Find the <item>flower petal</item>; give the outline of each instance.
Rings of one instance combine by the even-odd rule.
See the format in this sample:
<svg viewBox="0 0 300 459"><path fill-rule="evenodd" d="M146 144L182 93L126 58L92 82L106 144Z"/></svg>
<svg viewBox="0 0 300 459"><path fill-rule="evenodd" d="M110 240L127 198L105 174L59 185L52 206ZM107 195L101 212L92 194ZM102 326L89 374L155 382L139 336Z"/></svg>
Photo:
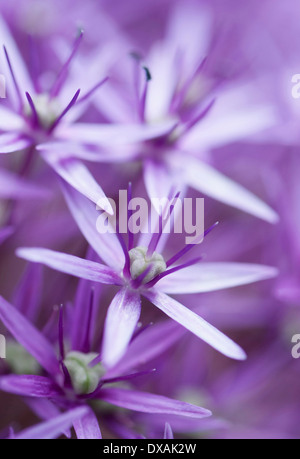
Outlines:
<svg viewBox="0 0 300 459"><path fill-rule="evenodd" d="M14 436L14 439L52 439L56 438L72 426L72 424L85 417L88 410L86 407L79 407L51 419L45 422L39 424L33 427L28 428L19 433Z"/></svg>
<svg viewBox="0 0 300 459"><path fill-rule="evenodd" d="M202 263L195 265L186 268L171 274L165 277L157 284L160 290L166 293L176 294L187 293L200 293L214 291L248 284L272 278L278 275L278 271L276 268L264 265L254 264L217 262L215 263Z"/></svg>
<svg viewBox="0 0 300 459"><path fill-rule="evenodd" d="M21 248L17 250L17 254L19 257L35 263L41 263L51 268L68 274L80 278L106 284L120 284L120 278L116 272L113 269L101 264L80 258L72 255L61 253L46 249L40 248Z"/></svg>
<svg viewBox="0 0 300 459"><path fill-rule="evenodd" d="M65 127L61 135L64 135L67 140L69 138L73 141L78 141L82 143L93 144L101 146L107 146L112 147L117 146L121 146L125 144L133 144L157 138L166 135L171 132L176 124L176 122L172 120L168 120L164 122L155 124L91 124L77 123L73 127L72 125Z"/></svg>
<svg viewBox="0 0 300 459"><path fill-rule="evenodd" d="M3 45L7 49L15 74L19 84L23 87L24 91L26 90L33 93L33 86L31 82L32 80L27 69L27 67L10 32L3 19L0 16L0 48L2 49ZM8 89L11 90L11 78L7 78ZM9 97L15 98L15 92L11 91ZM5 69L7 76L9 73L8 66L5 64ZM6 61L1 55L1 61L6 63ZM25 92L24 94L24 102L25 100Z"/></svg>
<svg viewBox="0 0 300 459"><path fill-rule="evenodd" d="M121 269L123 268L125 261L125 257L118 239L115 233L102 233L97 231L97 221L99 214L94 205L80 194L68 186L63 184L63 191L68 205L72 215L84 236L91 246L103 261L109 266Z"/></svg>
<svg viewBox="0 0 300 459"><path fill-rule="evenodd" d="M29 320L34 321L38 315L40 306L42 299L42 283L43 277L42 266L38 265L30 264L26 269L15 291L13 303L18 310Z"/></svg>
<svg viewBox="0 0 300 459"><path fill-rule="evenodd" d="M0 137L0 155L5 154L17 152L27 148L32 145L32 141L29 139L21 136L17 134L2 134Z"/></svg>
<svg viewBox="0 0 300 459"><path fill-rule="evenodd" d="M101 398L107 402L123 408L135 411L158 414L170 414L195 418L202 418L211 416L211 412L207 409L169 398L145 392L134 391L118 388L111 388L107 389L102 389L100 393Z"/></svg>
<svg viewBox="0 0 300 459"><path fill-rule="evenodd" d="M167 320L149 327L141 333L130 343L126 353L126 358L122 359L112 368L108 370L105 376L108 379L118 375L127 374L161 355L173 345L185 334L186 330L175 322L171 320Z"/></svg>
<svg viewBox="0 0 300 459"><path fill-rule="evenodd" d="M214 348L223 354L231 358L238 360L246 360L246 353L235 343L233 341L192 311L188 309L172 298L164 294L153 289L153 290L143 293L145 297L175 321L179 323Z"/></svg>
<svg viewBox="0 0 300 459"><path fill-rule="evenodd" d="M0 129L3 131L18 131L22 129L24 123L21 117L12 111L7 108L0 106L0 114L1 124Z"/></svg>
<svg viewBox="0 0 300 459"><path fill-rule="evenodd" d="M204 162L191 158L186 155L178 155L176 159L174 154L173 160L176 161L176 168L181 169L186 183L193 188L219 201L237 208L273 224L278 222L278 216L274 210L251 192L222 174Z"/></svg>
<svg viewBox="0 0 300 459"><path fill-rule="evenodd" d="M74 422L73 425L78 439L102 439L101 433L97 419L94 413L91 409L88 409L86 413L82 417L78 417Z"/></svg>
<svg viewBox="0 0 300 459"><path fill-rule="evenodd" d="M81 193L96 204L101 203L101 208L111 215L113 214L113 209L100 185L96 181L86 166L79 160L72 158L68 158L60 159L58 154L52 155L48 151L47 154L43 154L43 157L56 172L60 176L75 189Z"/></svg>
<svg viewBox="0 0 300 459"><path fill-rule="evenodd" d="M170 179L170 174L167 167L164 163L150 160L146 160L144 164L144 179L148 195L151 198L168 198L171 189L174 184L174 180ZM156 206L154 201L154 205L156 212L160 213L161 211L160 206Z"/></svg>
<svg viewBox="0 0 300 459"><path fill-rule="evenodd" d="M141 311L141 302L139 294L132 291L126 288L124 288L117 293L109 307L105 323L102 354L104 364L109 367L113 366L121 358L125 352L131 339L139 319Z"/></svg>
<svg viewBox="0 0 300 459"><path fill-rule="evenodd" d="M61 391L58 390L57 386L55 386L51 379L42 376L28 375L9 375L0 377L0 390L18 395L29 397L55 398L61 396Z"/></svg>
<svg viewBox="0 0 300 459"><path fill-rule="evenodd" d="M184 139L181 146L188 151L199 151L199 145L203 151L205 151L231 143L248 138L255 135L276 124L276 115L273 107L265 105L257 105L250 106L248 101L243 100L242 92L254 90L247 85L243 86L241 85L231 91L223 92L222 96L218 100L210 114L201 120L201 126L195 126ZM231 106L230 97L237 99Z"/></svg>
<svg viewBox="0 0 300 459"><path fill-rule="evenodd" d="M52 345L20 312L1 297L0 298L0 319L13 336L40 364L43 368L51 374L56 374L60 372L58 361Z"/></svg>
<svg viewBox="0 0 300 459"><path fill-rule="evenodd" d="M39 186L29 182L10 172L4 169L0 169L0 181L1 185L0 190L0 197L5 199L9 198L16 199L35 199L48 198L51 196L51 192Z"/></svg>
<svg viewBox="0 0 300 459"><path fill-rule="evenodd" d="M164 439L174 439L174 437L172 429L169 423L166 423L165 426L164 435Z"/></svg>
<svg viewBox="0 0 300 459"><path fill-rule="evenodd" d="M5 227L0 229L0 244L2 244L7 238L13 234L14 230L12 227Z"/></svg>

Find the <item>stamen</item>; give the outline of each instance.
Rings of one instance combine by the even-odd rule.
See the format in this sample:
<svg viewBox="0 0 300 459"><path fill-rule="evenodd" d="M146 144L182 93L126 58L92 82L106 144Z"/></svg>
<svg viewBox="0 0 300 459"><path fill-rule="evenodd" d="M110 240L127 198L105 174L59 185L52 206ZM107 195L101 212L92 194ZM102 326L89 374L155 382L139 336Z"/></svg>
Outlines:
<svg viewBox="0 0 300 459"><path fill-rule="evenodd" d="M130 260L128 250L126 246L125 242L121 234L120 235L119 224L119 220L117 217L116 226L116 233L122 249L125 257L125 262L123 270L123 275L126 279L130 279Z"/></svg>
<svg viewBox="0 0 300 459"><path fill-rule="evenodd" d="M191 260L185 263L170 269L169 269L162 273L156 276L153 280L146 284L146 287L150 288L152 287L159 281L166 276L178 271L184 269L197 263L202 260L202 257L198 257L196 258Z"/></svg>
<svg viewBox="0 0 300 459"><path fill-rule="evenodd" d="M21 93L20 88L18 84L13 70L9 56L5 46L3 46L4 51L9 68L12 78L17 95L19 102L19 108L21 112L23 105L23 99Z"/></svg>
<svg viewBox="0 0 300 459"><path fill-rule="evenodd" d="M143 327L141 326L134 335L131 340L131 342L132 342L145 331L149 328L153 326L154 324L154 322L150 322L150 323L146 325Z"/></svg>
<svg viewBox="0 0 300 459"><path fill-rule="evenodd" d="M57 118L61 112L61 108L57 99L50 99L48 94L46 93L37 94L33 99L28 92L26 93L27 100L29 105L25 105L24 110L24 114L30 118L32 112L35 112L34 119L31 118L31 123L33 120L33 127L39 127L47 130L51 128L57 119Z"/></svg>
<svg viewBox="0 0 300 459"><path fill-rule="evenodd" d="M64 333L63 314L63 305L61 305L59 311L59 345L60 357L61 361L63 361L65 357L64 344Z"/></svg>
<svg viewBox="0 0 300 459"><path fill-rule="evenodd" d="M150 264L149 265L145 270L145 271L141 273L138 277L132 280L131 284L134 289L136 289L142 284L144 280L148 275L153 268L153 264L154 263Z"/></svg>
<svg viewBox="0 0 300 459"><path fill-rule="evenodd" d="M94 288L92 287L91 291L89 304L88 307L89 308L88 312L88 316L87 323L85 327L85 336L83 340L83 346L82 344L83 352L87 353L90 351L91 343L91 333L92 317L94 305Z"/></svg>
<svg viewBox="0 0 300 459"><path fill-rule="evenodd" d="M189 122L187 124L182 134L183 135L185 134L191 129L207 115L214 105L216 100L215 97L207 106L204 110L199 113L196 117Z"/></svg>
<svg viewBox="0 0 300 459"><path fill-rule="evenodd" d="M156 371L155 367L154 369L142 371L126 375L113 378L109 378L107 379L103 378L102 380L102 384L119 382L121 381L125 381L137 378L138 377L148 375Z"/></svg>
<svg viewBox="0 0 300 459"><path fill-rule="evenodd" d="M31 109L33 117L33 124L36 128L39 124L39 117L34 103L33 100L28 92L25 93L25 94Z"/></svg>
<svg viewBox="0 0 300 459"><path fill-rule="evenodd" d="M60 362L61 367L64 377L64 385L67 389L72 387L71 378L69 372L64 363L65 356L64 343L64 334L63 313L63 305L61 305L59 311L59 342Z"/></svg>
<svg viewBox="0 0 300 459"><path fill-rule="evenodd" d="M69 111L75 104L78 98L80 93L80 89L77 90L77 91L70 102L60 115L51 126L48 131L50 133L55 129L62 119Z"/></svg>
<svg viewBox="0 0 300 459"><path fill-rule="evenodd" d="M146 78L143 91L140 102L139 106L139 110L140 120L143 122L145 122L145 113L147 96L148 92L149 82L151 81L152 77L148 68L147 67L143 67L144 70L146 75Z"/></svg>
<svg viewBox="0 0 300 459"><path fill-rule="evenodd" d="M194 247L197 245L198 245L197 242L196 243L187 245L176 254L170 259L166 262L167 267L171 266L173 264L181 258L187 253ZM215 222L212 226L205 231L201 237L199 237L199 241L204 237L206 237L219 223L220 222Z"/></svg>
<svg viewBox="0 0 300 459"><path fill-rule="evenodd" d="M128 185L127 202L127 221L129 222L130 219L132 215L132 210L129 210L129 203L131 202L132 198L132 184L130 181ZM129 251L133 248L134 244L134 235L130 230L130 228L128 228L128 251Z"/></svg>
<svg viewBox="0 0 300 459"><path fill-rule="evenodd" d="M109 77L106 77L99 82L93 87L83 96L78 100L77 104L81 103L85 101L93 95L95 91L96 91L109 80Z"/></svg>
<svg viewBox="0 0 300 459"><path fill-rule="evenodd" d="M33 81L35 92L40 94L41 90L38 79L39 71L39 61L36 43L36 40L31 36L33 35L28 35L29 53L30 64L29 67L31 71L32 81Z"/></svg>
<svg viewBox="0 0 300 459"><path fill-rule="evenodd" d="M151 239L148 247L147 256L151 257L154 252L155 251L162 236L163 232L173 213L175 208L174 203L181 193L179 191L174 197L169 207L167 202L166 206L159 216L158 231L154 233ZM167 220L165 219L168 209L170 209L170 212ZM172 189L167 199L169 200L173 193Z"/></svg>
<svg viewBox="0 0 300 459"><path fill-rule="evenodd" d="M78 50L83 37L83 30L79 30L79 34L74 43L73 48L69 57L63 66L50 92L50 98L53 98L57 96L65 82L69 69L71 63Z"/></svg>

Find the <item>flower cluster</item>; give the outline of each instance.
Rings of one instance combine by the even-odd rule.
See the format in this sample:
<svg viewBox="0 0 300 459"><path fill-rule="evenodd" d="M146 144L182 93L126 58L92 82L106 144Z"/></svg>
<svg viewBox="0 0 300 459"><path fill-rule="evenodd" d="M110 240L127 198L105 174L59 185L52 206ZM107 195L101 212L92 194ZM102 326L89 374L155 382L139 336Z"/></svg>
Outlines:
<svg viewBox="0 0 300 459"><path fill-rule="evenodd" d="M297 362L292 348L300 337L299 237L297 227L300 165L295 114L299 104L293 96L291 81L297 59L289 44L298 37L297 8L291 0L275 7L270 0L242 5L236 0L153 0L139 1L15 0L0 3L0 72L1 76L0 123L0 438L14 439L74 438L83 439L120 438L296 438L299 434ZM177 202L188 198L192 200L204 199L204 230L188 243L182 225L180 232L176 223L187 215ZM137 197L148 201L156 217L142 226ZM286 20L290 25L286 38L279 32ZM200 222L190 206L191 221ZM126 193L126 203L120 201L121 189Z"/></svg>

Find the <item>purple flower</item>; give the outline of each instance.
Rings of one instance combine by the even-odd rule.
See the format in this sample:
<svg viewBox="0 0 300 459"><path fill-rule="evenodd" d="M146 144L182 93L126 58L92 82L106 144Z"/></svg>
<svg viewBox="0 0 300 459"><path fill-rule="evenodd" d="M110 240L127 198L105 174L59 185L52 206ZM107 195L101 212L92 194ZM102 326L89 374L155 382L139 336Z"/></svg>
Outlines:
<svg viewBox="0 0 300 459"><path fill-rule="evenodd" d="M82 30L76 39L68 58L61 69L50 89L44 90L41 86L39 76L35 69L31 69L35 75L32 79L27 70L26 65L6 25L1 21L0 25L1 30L0 41L4 46L4 59L6 63L5 74L10 76L8 82L9 100L15 102L11 107L0 106L0 115L3 120L0 127L2 132L0 136L0 154L6 154L24 150L26 157L23 174L28 169L33 157L33 153L39 144L50 141L56 138L60 138L60 132L64 132L64 128L81 116L86 108L88 100L99 87L105 83L106 79L102 80L79 99L80 92L79 88L70 98L68 91L63 91L71 63L77 52L83 36ZM102 198L105 210L112 212L108 202L102 189L96 182L86 166L76 156L76 152L69 148L68 153L42 155L44 160L65 180L96 203ZM65 121L71 109L78 107L70 121Z"/></svg>
<svg viewBox="0 0 300 459"><path fill-rule="evenodd" d="M92 204L70 188L65 188L65 194L70 209L80 229L97 254L106 264L82 259L74 256L38 248L24 248L17 251L19 256L30 261L44 264L52 268L77 277L105 284L116 285L120 287L108 310L104 334L103 363L109 367L115 364L124 354L139 321L141 310L141 296L143 296L169 316L223 354L234 359L246 359L245 354L240 347L192 311L186 308L165 293L178 294L197 293L217 290L247 284L276 276L277 270L269 266L234 263L204 263L198 264L199 258L181 264L177 262L197 244L187 245L168 260L164 260L163 256L155 251L158 245L162 232L153 235L147 248L139 243L135 246L131 233L126 247L124 240L115 234L98 234L96 227L97 213Z"/></svg>
<svg viewBox="0 0 300 459"><path fill-rule="evenodd" d="M124 376L116 378L109 377L101 365L95 361L97 354L89 352L71 351L65 354L63 314L61 309L59 324L59 349L60 357L57 358L53 346L21 313L2 298L0 298L0 318L10 332L18 341L39 363L48 376L34 375L10 375L0 377L0 390L35 399L42 400L42 404L37 406L37 410L41 412L45 411L44 416L47 420L50 414L50 434L52 427L57 434L64 424L60 424L61 417L57 417L57 412L50 409L48 403L44 404L48 399L53 404L61 409L69 411L70 416L66 418L72 421L78 438L101 438L101 434L96 416L90 408L80 412L82 416L72 416L72 410L77 407L86 406L93 400L105 402L130 410L151 413L185 416L197 419L212 415L208 410L164 397L138 391L114 387L106 387L104 385L132 378L134 374L129 377ZM45 425L49 427L49 422Z"/></svg>
<svg viewBox="0 0 300 459"><path fill-rule="evenodd" d="M232 85L228 77L211 70L211 63L217 58L224 59L215 52L213 40L210 34L211 19L205 7L193 5L188 6L177 3L170 15L164 38L153 45L149 53L143 59L136 53L122 61L122 70L120 74L120 65L107 71L112 75L112 82L95 102L96 106L109 123L105 125L81 123L70 126L68 135L81 144L80 152L93 147L101 148L97 161L114 162L140 160L143 164L145 184L150 197L159 192L159 197L165 196L170 185L175 184L181 189L183 184L226 204L242 210L271 223L278 223L278 216L272 208L241 185L223 175L213 163L211 151L216 148L256 136L277 122L274 108L270 102L262 103L256 100L255 81L250 81L244 75ZM42 147L45 152L69 150L63 142L56 145L46 145Z"/></svg>

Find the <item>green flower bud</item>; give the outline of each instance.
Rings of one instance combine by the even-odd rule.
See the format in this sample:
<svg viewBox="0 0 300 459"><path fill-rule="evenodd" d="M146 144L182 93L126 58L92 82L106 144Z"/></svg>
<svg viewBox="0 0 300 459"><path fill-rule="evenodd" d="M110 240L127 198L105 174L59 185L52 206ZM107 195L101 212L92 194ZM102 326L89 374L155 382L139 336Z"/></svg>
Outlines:
<svg viewBox="0 0 300 459"><path fill-rule="evenodd" d="M105 372L105 371L100 363L92 367L88 365L96 358L98 354L94 353L90 353L86 354L76 351L72 351L65 357L64 363L70 375L73 387L76 394L88 394L93 392L97 387L99 383L101 378Z"/></svg>
<svg viewBox="0 0 300 459"><path fill-rule="evenodd" d="M130 264L130 270L132 278L135 279L138 277L151 265L150 269L143 281L144 284L150 281L159 274L164 272L167 268L165 261L162 255L158 253L154 252L149 258L147 255L147 247L137 247L129 250Z"/></svg>

